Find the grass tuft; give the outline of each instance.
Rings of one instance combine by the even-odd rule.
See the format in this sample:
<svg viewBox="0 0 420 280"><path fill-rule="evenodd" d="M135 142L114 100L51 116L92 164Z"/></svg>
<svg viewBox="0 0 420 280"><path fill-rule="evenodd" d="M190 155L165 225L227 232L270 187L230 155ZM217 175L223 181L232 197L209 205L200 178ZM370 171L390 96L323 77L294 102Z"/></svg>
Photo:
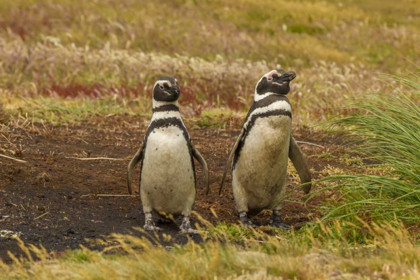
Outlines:
<svg viewBox="0 0 420 280"><path fill-rule="evenodd" d="M382 220L389 220L398 219L418 223L420 219L420 134L419 126L420 120L420 80L417 75L410 78L396 78L397 82L405 85L408 90L404 92L397 91L393 94L380 94L370 95L353 106L354 114L334 122L335 125L344 127L351 135L354 147L358 147L357 151L364 154L367 165L362 166L364 174L355 172L351 174L333 176L322 179L321 182L334 181L338 183L325 188L319 192L327 190L339 191L341 195L340 204L330 207L324 219L354 219L358 215L365 219Z"/></svg>

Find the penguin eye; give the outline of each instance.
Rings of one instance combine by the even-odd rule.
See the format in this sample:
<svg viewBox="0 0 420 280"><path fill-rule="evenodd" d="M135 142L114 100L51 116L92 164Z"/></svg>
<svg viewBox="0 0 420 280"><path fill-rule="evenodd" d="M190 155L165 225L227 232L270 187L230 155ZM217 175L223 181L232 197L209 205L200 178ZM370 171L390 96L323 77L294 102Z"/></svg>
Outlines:
<svg viewBox="0 0 420 280"><path fill-rule="evenodd" d="M273 79L271 76L267 78L268 81L272 81Z"/></svg>
<svg viewBox="0 0 420 280"><path fill-rule="evenodd" d="M164 88L165 87L161 84L160 83L159 87L162 91Z"/></svg>

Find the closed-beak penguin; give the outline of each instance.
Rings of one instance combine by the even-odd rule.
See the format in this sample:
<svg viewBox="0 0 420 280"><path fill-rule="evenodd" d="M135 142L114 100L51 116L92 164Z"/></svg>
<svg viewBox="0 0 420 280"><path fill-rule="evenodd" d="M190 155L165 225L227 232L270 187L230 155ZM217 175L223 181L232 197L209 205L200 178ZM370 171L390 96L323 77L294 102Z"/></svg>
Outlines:
<svg viewBox="0 0 420 280"><path fill-rule="evenodd" d="M219 192L221 193L229 164L232 168L232 185L234 198L241 223L245 226L255 226L247 216L254 215L265 209L273 209L271 224L274 227L285 229L291 228L282 221L281 212L285 195L287 174L288 157L292 161L300 177L305 193L309 192L311 188L311 175L305 157L291 134L292 113L289 101L286 96L290 90L289 84L297 75L293 72L286 72L281 69L270 71L261 78L257 84L255 90L254 102L250 109L242 127L241 132L230 153L226 166Z"/></svg>
<svg viewBox="0 0 420 280"><path fill-rule="evenodd" d="M132 195L132 173L136 164L142 160L139 186L141 199L145 216L145 222L144 229L151 231L157 231L162 230L153 222L152 212L159 214L164 218L171 217L175 218L182 214L183 218L180 228L182 233L194 234L198 232L191 228L190 217L196 194L196 182L194 162L193 158L196 158L203 168L207 195L209 188L207 163L194 146L179 112L178 100L180 90L177 80L171 77L163 77L156 82L153 89L153 115L145 135L143 143L128 165L128 191Z"/></svg>

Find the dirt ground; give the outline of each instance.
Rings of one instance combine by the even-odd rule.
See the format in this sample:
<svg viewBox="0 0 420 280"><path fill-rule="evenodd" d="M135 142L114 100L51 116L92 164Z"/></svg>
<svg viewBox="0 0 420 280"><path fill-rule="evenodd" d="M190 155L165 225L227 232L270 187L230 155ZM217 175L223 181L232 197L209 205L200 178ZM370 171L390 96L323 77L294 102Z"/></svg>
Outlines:
<svg viewBox="0 0 420 280"><path fill-rule="evenodd" d="M22 121L13 125L3 126L0 131L0 153L4 154L13 151L15 157L27 162L23 163L0 157L0 232L4 235L0 239L0 258L9 262L8 250L17 255L22 254L15 239L8 238L7 230L19 234L21 239L28 244L43 245L47 250L60 252L64 250L78 248L80 244L90 246L85 238L98 238L113 233L130 233L136 235L142 235L132 227L143 227L144 218L139 197L121 196L102 197L95 194L128 195L126 184L126 166L136 151L144 135L148 120L130 116L111 116L102 118L96 117L78 124L57 126L39 124L35 125ZM224 221L231 223L237 223L229 175L221 198L217 194L228 153L240 128L232 130L194 128L193 124L187 123L190 134L197 147L208 162L210 173L210 195L205 197L200 165L196 162L198 186L194 210L207 220L214 224ZM315 178L319 177L325 166L340 164L331 159L317 156L327 152L337 150L337 141L332 138L327 138L305 127L299 127L294 130L295 137L299 140L314 143L323 147L301 144L301 148L306 153ZM315 207L320 198L313 200L305 206L301 204L305 198L301 190L292 190L288 197L284 209L285 222L298 228L317 215ZM177 224L164 224L165 233L170 234L175 242L184 243L188 238L178 234ZM268 224L269 214L264 212L254 219L257 224ZM291 172L289 178L290 189L298 184L297 176ZM80 158L96 158L98 157L116 158L121 160L80 160Z"/></svg>

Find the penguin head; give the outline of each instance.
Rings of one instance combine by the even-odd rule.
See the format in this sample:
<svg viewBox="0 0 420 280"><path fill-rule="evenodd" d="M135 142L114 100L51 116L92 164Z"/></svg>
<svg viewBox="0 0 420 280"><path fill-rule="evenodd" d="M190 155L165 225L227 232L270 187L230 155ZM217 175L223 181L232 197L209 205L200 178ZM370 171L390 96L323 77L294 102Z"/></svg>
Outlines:
<svg viewBox="0 0 420 280"><path fill-rule="evenodd" d="M289 83L297 76L294 71L287 72L282 69L277 69L269 72L264 75L259 81L256 86L255 93L255 100L259 100L263 96L267 94L272 94L285 95L289 93L290 89Z"/></svg>
<svg viewBox="0 0 420 280"><path fill-rule="evenodd" d="M178 100L180 92L180 89L178 83L176 79L172 77L162 77L155 83L153 91L153 98L155 101L166 102L174 102Z"/></svg>

